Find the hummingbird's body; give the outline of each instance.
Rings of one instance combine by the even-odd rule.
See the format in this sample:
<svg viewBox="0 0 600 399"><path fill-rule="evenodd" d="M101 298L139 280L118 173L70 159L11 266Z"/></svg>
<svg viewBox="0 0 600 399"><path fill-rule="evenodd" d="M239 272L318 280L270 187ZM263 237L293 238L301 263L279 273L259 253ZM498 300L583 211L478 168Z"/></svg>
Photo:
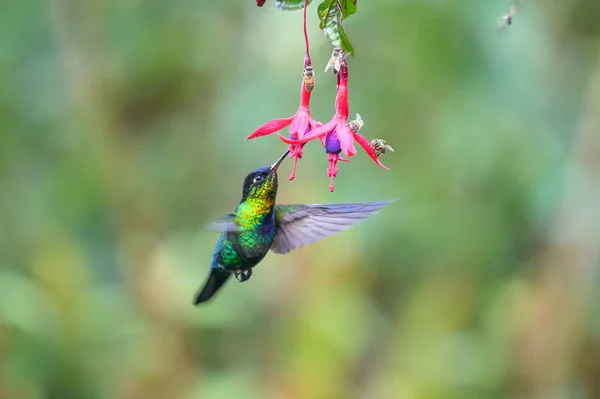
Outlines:
<svg viewBox="0 0 600 399"><path fill-rule="evenodd" d="M237 207L234 218L238 223L238 228L233 231L225 231L221 234L213 255L213 264L220 265L226 270L234 272L240 269L248 269L253 267L263 259L272 245L275 235L274 203L256 204L247 201L242 203Z"/></svg>
<svg viewBox="0 0 600 399"><path fill-rule="evenodd" d="M242 198L235 212L213 223L213 227L223 231L214 250L209 276L204 286L194 298L195 305L209 300L233 273L240 281L247 281L252 274L252 270L266 255L269 250L278 253L285 253L343 230L375 213L390 201L377 202L318 205L299 204L295 205L275 205L278 183L276 170L288 153L287 151L275 164L253 170L245 179L243 189Z"/></svg>

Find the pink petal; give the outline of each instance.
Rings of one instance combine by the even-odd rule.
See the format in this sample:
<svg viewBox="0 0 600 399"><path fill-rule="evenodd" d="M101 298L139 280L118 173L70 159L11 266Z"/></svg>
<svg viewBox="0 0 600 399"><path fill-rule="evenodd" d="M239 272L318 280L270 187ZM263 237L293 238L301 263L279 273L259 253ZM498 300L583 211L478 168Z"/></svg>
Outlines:
<svg viewBox="0 0 600 399"><path fill-rule="evenodd" d="M280 139L287 144L303 144L308 142L321 136L325 135L334 129L336 122L336 117L326 124L311 131L300 139L296 140L292 140L285 138L279 134Z"/></svg>
<svg viewBox="0 0 600 399"><path fill-rule="evenodd" d="M245 139L247 140L252 139L258 137L265 136L271 134L284 128L289 125L293 121L293 116L288 118L274 119L264 124L258 128Z"/></svg>
<svg viewBox="0 0 600 399"><path fill-rule="evenodd" d="M354 145L354 135L350 128L345 120L340 120L340 122L338 123L336 131L340 146L344 154L349 157L356 155L356 149Z"/></svg>
<svg viewBox="0 0 600 399"><path fill-rule="evenodd" d="M290 136L293 136L297 138L302 138L309 129L309 122L310 118L307 110L300 108L296 115L291 123L289 130L290 132Z"/></svg>
<svg viewBox="0 0 600 399"><path fill-rule="evenodd" d="M383 165L376 155L374 150L367 139L357 133L354 133L354 138L363 148L372 159L382 168L387 170L391 170L390 169Z"/></svg>

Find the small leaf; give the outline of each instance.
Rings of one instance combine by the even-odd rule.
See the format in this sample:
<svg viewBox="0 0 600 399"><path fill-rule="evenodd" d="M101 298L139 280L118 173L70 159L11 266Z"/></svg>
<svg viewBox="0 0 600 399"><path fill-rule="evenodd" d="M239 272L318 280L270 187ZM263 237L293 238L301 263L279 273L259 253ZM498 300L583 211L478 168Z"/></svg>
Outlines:
<svg viewBox="0 0 600 399"><path fill-rule="evenodd" d="M352 14L356 13L357 9L357 0L341 0L342 16L343 19L347 19Z"/></svg>
<svg viewBox="0 0 600 399"><path fill-rule="evenodd" d="M354 50L342 25L342 14L336 0L326 0L320 4L317 9L320 21L320 27L330 42L333 46L342 48L347 53L352 53L354 56ZM356 0L350 1L353 5L353 11L352 13L356 11ZM348 2L343 2L347 6Z"/></svg>
<svg viewBox="0 0 600 399"><path fill-rule="evenodd" d="M305 3L305 0L277 0L276 3L276 7L281 10L288 11L292 11L299 10L303 8ZM307 5L313 2L312 1L312 0L308 0Z"/></svg>
<svg viewBox="0 0 600 399"><path fill-rule="evenodd" d="M326 0L319 4L317 11L321 22L323 19L323 17L322 16L325 11L335 3L335 1L330 0Z"/></svg>
<svg viewBox="0 0 600 399"><path fill-rule="evenodd" d="M357 9L357 0L340 0L336 2L335 0L325 0L319 5L318 10L319 16L321 17L323 11L327 8L334 6L338 3L341 8L342 14L342 19L346 19L350 16L356 13Z"/></svg>

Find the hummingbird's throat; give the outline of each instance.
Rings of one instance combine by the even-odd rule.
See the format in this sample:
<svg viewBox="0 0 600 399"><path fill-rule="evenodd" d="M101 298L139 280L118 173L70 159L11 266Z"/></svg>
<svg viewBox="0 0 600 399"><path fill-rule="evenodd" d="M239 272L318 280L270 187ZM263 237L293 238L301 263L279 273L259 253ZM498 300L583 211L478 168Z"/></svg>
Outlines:
<svg viewBox="0 0 600 399"><path fill-rule="evenodd" d="M273 214L275 202L274 199L262 197L251 197L239 205L236 213L239 224L244 228L249 229L253 229L264 222L267 216Z"/></svg>

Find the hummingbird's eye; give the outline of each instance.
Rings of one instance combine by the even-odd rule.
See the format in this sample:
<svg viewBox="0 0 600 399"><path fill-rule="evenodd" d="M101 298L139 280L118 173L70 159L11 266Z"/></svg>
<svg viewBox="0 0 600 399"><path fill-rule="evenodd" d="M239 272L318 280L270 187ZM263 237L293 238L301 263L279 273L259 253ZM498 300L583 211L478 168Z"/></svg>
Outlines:
<svg viewBox="0 0 600 399"><path fill-rule="evenodd" d="M263 180L264 179L262 175L256 175L254 178L253 183L261 183Z"/></svg>

